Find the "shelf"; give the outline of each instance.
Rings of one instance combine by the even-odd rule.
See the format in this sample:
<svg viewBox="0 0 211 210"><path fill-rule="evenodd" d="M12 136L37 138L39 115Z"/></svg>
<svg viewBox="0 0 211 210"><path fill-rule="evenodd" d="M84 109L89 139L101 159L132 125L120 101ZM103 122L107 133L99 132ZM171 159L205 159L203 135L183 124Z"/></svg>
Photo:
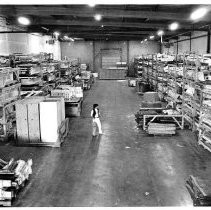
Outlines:
<svg viewBox="0 0 211 210"><path fill-rule="evenodd" d="M207 130L211 131L211 127L210 127L203 122L202 121L202 125L200 127L207 129Z"/></svg>
<svg viewBox="0 0 211 210"><path fill-rule="evenodd" d="M211 151L211 147L209 147L201 140L199 140L198 144L203 146L205 148L203 149L207 149L210 153Z"/></svg>
<svg viewBox="0 0 211 210"><path fill-rule="evenodd" d="M203 134L201 138L205 139L207 143L208 141L211 147L211 139L208 137L204 135Z"/></svg>

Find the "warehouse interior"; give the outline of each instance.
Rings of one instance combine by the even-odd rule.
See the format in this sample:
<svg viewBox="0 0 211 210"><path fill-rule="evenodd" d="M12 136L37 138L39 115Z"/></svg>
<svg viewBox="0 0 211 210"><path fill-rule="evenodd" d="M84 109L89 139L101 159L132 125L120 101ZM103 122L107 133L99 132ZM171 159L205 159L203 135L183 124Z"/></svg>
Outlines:
<svg viewBox="0 0 211 210"><path fill-rule="evenodd" d="M193 4L156 4L128 3L114 4L87 2L87 4L35 4L0 4L0 207L29 207L182 207L211 206L211 122L211 4Z"/></svg>

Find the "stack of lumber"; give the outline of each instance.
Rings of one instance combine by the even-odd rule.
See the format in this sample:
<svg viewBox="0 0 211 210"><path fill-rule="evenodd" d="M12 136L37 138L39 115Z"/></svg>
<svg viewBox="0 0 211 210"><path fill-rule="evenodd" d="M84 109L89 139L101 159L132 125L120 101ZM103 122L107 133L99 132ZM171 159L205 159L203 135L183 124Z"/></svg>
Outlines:
<svg viewBox="0 0 211 210"><path fill-rule="evenodd" d="M175 124L171 124L155 123L149 123L148 130L148 134L163 135L171 135L176 134L176 128Z"/></svg>
<svg viewBox="0 0 211 210"><path fill-rule="evenodd" d="M135 115L135 121L137 122L138 126L143 126L143 116L146 115L155 115L159 114L155 111L151 110L139 110Z"/></svg>
<svg viewBox="0 0 211 210"><path fill-rule="evenodd" d="M32 160L30 159L26 162L23 160L18 160L16 161L12 158L9 162L3 161L5 160L0 159L0 205L3 206L11 206L13 201L17 194L20 189L25 186L25 182L29 179L29 175L32 174L32 167L31 169L32 164Z"/></svg>
<svg viewBox="0 0 211 210"><path fill-rule="evenodd" d="M193 201L193 204L196 206L211 206L211 182L208 180L203 180L197 177L195 177L191 175L186 182L186 187L188 190L190 194Z"/></svg>
<svg viewBox="0 0 211 210"><path fill-rule="evenodd" d="M157 92L145 92L143 96L143 100L149 102L155 102L160 101L159 97Z"/></svg>
<svg viewBox="0 0 211 210"><path fill-rule="evenodd" d="M145 92L143 96L143 102L142 100L141 107L144 108L161 108L162 106L162 104L159 98L159 96L157 92Z"/></svg>
<svg viewBox="0 0 211 210"><path fill-rule="evenodd" d="M81 87L73 87L69 85L60 85L55 89L51 90L51 96L56 97L64 97L65 101L66 102L67 102L73 98L83 98L83 91Z"/></svg>

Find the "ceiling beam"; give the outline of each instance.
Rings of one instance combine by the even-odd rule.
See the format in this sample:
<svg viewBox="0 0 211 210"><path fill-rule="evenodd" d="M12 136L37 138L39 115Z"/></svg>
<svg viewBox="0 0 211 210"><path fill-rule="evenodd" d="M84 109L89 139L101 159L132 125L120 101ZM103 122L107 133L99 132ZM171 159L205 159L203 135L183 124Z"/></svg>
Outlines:
<svg viewBox="0 0 211 210"><path fill-rule="evenodd" d="M51 6L53 5L45 6L40 6L34 7L33 5L29 6L24 5L22 6L15 6L15 11L10 8L9 6L0 8L0 14L2 13L8 15L14 16L15 15L29 15L42 16L57 15L61 15L87 17L91 16L92 17L95 13L99 13L106 17L115 17L136 18L142 18L153 19L172 20L189 21L189 15L191 14L174 12L152 11L144 11L116 9L96 8L89 8L85 7L79 8L67 8L60 6ZM211 20L208 16L206 20Z"/></svg>
<svg viewBox="0 0 211 210"><path fill-rule="evenodd" d="M146 29L149 28L158 29L160 28L167 29L168 25L167 24L159 23L147 23L149 22L143 23L127 22L123 22L105 21L99 21L99 22L92 20L94 21L88 21L62 20L43 19L39 21L38 20L35 24L34 22L33 25L42 25L47 27L47 25L62 26L66 25L67 26L102 26L100 25L108 26L119 27L138 28ZM191 25L190 24L186 24L185 26L183 23L181 27L184 27L188 29L191 29Z"/></svg>

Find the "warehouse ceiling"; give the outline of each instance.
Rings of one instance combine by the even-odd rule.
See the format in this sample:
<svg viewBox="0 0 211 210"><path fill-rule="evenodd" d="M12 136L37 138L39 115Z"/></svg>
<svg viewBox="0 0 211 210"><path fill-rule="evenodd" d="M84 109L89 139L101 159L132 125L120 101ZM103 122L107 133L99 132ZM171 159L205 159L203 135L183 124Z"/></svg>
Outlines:
<svg viewBox="0 0 211 210"><path fill-rule="evenodd" d="M188 32L193 30L202 31L207 31L208 27L211 23L211 14L210 5L169 5L161 4L154 5L95 5L93 8L88 5L0 5L0 15L6 17L8 24L13 24L17 25L17 18L20 16L25 16L31 19L31 23L27 28L27 32L35 32L47 34L52 34L56 31L60 32L60 39L65 41L62 37L65 35L74 38L82 38L86 40L142 40L149 37L151 35L155 35L155 39L160 39L156 34L161 28L165 33L162 39L167 40L170 38L176 38L176 35L186 33L183 35L188 35ZM198 21L194 22L190 19L190 15L193 11L202 6L209 8L208 14ZM170 31L168 28L169 24L176 21L179 23L179 29L175 31ZM97 14L103 15L101 21L96 21L93 17Z"/></svg>

